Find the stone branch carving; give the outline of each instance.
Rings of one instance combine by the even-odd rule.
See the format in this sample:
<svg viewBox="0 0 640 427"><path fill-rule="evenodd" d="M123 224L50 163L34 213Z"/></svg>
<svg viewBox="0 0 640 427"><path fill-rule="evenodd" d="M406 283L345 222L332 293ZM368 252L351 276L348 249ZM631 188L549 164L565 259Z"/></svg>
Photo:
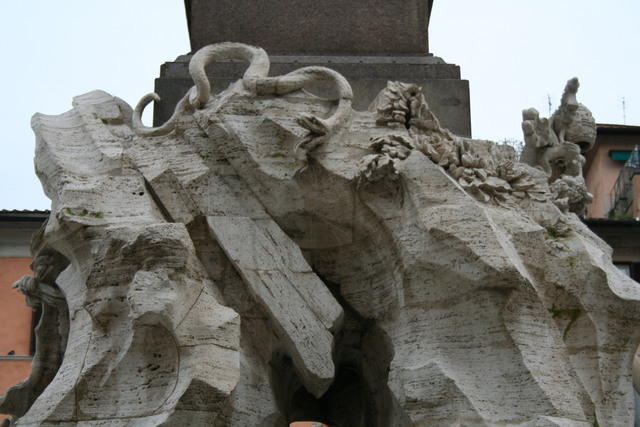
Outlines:
<svg viewBox="0 0 640 427"><path fill-rule="evenodd" d="M352 111L350 86L338 73L322 68L308 68L268 78L268 60L262 49L226 42L195 53L190 67L195 84L180 102L168 124L146 129L139 119L150 94L133 110L120 99L99 90L74 98L72 111L56 116L35 115L31 123L37 137L36 168L53 208L35 251L34 276L18 283L34 303L68 305L69 335L55 342L67 348L55 370L22 400L11 390L0 409L13 414L14 425L188 425L285 427L292 421L313 420L334 426L379 427L474 425L570 426L629 425L634 415L630 365L640 338L640 287L612 266L609 249L575 215L587 198L578 173L582 129L589 133L588 116L575 100L577 81L570 81L559 112L549 121L526 109L527 162L518 162L511 147L456 136L440 125L419 86L392 81L367 111ZM227 58L244 59L250 64L243 78L218 94L212 94L203 69L208 62ZM317 82L333 85L337 96L326 100L303 90ZM65 261L48 273L46 257L52 254ZM33 366L53 353L41 347ZM53 330L62 322L50 320Z"/></svg>

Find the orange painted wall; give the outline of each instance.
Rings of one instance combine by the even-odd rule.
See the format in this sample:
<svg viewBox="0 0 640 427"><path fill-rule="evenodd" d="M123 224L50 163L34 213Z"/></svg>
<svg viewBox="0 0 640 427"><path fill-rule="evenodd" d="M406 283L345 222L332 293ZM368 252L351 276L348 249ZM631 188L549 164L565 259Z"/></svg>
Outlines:
<svg viewBox="0 0 640 427"><path fill-rule="evenodd" d="M32 273L29 267L32 258L0 258L0 355L6 355L13 350L16 356L29 356L32 316L32 309L25 304L24 296L10 286L23 275ZM21 382L29 376L31 369L31 360L0 360L0 395L4 394L7 388ZM0 421L4 418L0 413Z"/></svg>
<svg viewBox="0 0 640 427"><path fill-rule="evenodd" d="M24 296L18 291L10 286L23 275L32 273L29 267L31 262L31 258L0 258L0 355L5 355L11 350L15 351L15 355L29 355L30 340L32 316L32 309L25 304Z"/></svg>
<svg viewBox="0 0 640 427"><path fill-rule="evenodd" d="M8 388L17 384L25 380L29 376L31 369L31 361L27 360L19 360L17 361L0 361L0 395L3 395ZM2 420L1 413L0 415L0 421Z"/></svg>

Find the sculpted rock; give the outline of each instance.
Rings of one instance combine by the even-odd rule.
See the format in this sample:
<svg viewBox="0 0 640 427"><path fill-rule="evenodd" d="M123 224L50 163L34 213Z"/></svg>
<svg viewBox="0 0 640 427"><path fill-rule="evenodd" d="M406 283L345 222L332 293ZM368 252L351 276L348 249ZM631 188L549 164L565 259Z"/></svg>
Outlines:
<svg viewBox="0 0 640 427"><path fill-rule="evenodd" d="M545 121L529 110L525 122L531 164L517 162L512 148L456 136L440 126L418 86L391 81L367 112L352 111L349 83L333 71L313 66L279 77L268 77L268 59L263 50L231 42L203 48L190 64L195 86L184 97L167 125L147 129L140 120L144 106L156 96L146 95L134 111L119 99L98 90L74 99L72 111L58 116L34 115L33 126L37 136L36 169L52 202L52 214L34 248L34 256L55 256L57 268L34 267L36 277L19 282L32 301L58 304L61 295L68 308L68 335L38 350L35 365L64 347L55 375L37 377L42 386L18 385L32 396L20 410L15 392L8 393L0 409L13 413L15 425L190 425L283 427L296 420L315 420L334 426L561 426L630 425L633 415L631 363L640 339L640 287L612 266L609 248L586 228L574 213L586 198L575 172L575 149L562 148L571 132L568 119ZM250 62L244 77L221 93L212 94L202 71L209 60L242 59ZM309 92L317 84L327 84L336 92L333 99L322 99ZM536 162L547 157L551 174ZM567 91L567 110L571 115L572 89Z"/></svg>

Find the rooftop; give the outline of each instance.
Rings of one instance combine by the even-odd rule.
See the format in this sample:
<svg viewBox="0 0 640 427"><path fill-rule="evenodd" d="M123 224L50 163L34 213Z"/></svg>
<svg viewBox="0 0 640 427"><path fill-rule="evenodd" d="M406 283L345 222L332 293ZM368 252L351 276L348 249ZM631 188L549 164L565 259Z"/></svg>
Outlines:
<svg viewBox="0 0 640 427"><path fill-rule="evenodd" d="M43 221L49 217L50 211L48 210L6 210L2 209L0 212L0 221Z"/></svg>
<svg viewBox="0 0 640 427"><path fill-rule="evenodd" d="M640 126L632 125L610 124L597 124L597 131L598 135L605 134L640 134Z"/></svg>

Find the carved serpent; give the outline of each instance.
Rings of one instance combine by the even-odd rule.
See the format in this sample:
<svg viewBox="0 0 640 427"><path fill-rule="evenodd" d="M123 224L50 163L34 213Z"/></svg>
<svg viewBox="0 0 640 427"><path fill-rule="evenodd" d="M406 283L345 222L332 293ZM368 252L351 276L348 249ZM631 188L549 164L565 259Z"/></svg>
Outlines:
<svg viewBox="0 0 640 427"><path fill-rule="evenodd" d="M353 93L348 81L339 73L324 67L305 67L282 76L268 77L270 62L266 53L263 49L239 43L226 42L207 46L195 53L189 64L189 72L195 84L179 101L171 117L159 127L146 127L142 122L142 115L145 107L152 101L161 101L157 93L150 93L142 97L136 106L133 115L133 128L138 136L155 136L166 135L174 130L178 118L187 112L206 107L211 97L211 86L205 71L206 66L216 61L228 59L239 59L248 61L249 65L242 78L243 87L255 96L270 95L284 95L304 88L313 83L328 82L336 89L338 105L333 115L325 120L311 115L304 115L298 119L298 123L311 132L302 144L307 144L314 138L325 135L340 127L350 118Z"/></svg>

